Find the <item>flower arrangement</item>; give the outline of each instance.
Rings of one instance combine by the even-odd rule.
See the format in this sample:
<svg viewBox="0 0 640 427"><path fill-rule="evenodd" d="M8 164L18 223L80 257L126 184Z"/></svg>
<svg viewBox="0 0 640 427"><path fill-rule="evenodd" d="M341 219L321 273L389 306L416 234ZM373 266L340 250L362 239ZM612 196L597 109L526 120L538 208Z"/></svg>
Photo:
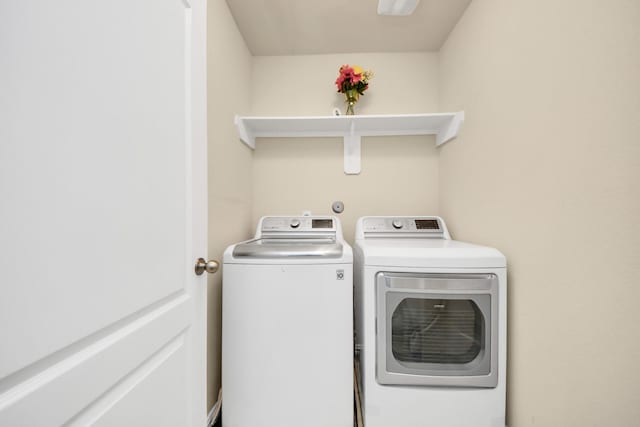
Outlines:
<svg viewBox="0 0 640 427"><path fill-rule="evenodd" d="M369 70L365 71L360 67L356 65L352 66L345 64L340 67L339 71L339 75L335 82L339 93L345 94L347 106L346 114L351 115L355 114L354 109L355 104L358 100L360 95L363 95L368 88L369 84L369 80L373 77L373 73Z"/></svg>

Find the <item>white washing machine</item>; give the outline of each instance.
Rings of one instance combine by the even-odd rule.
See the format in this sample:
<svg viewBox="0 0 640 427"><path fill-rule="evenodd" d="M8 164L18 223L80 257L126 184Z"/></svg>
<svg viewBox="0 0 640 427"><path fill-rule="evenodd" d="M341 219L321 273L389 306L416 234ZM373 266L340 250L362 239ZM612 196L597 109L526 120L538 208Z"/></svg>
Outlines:
<svg viewBox="0 0 640 427"><path fill-rule="evenodd" d="M353 250L343 239L340 223L336 217L304 217L263 217L258 225L255 239L230 246L224 253L222 313L222 386L223 393L222 424L226 427L353 427Z"/></svg>
<svg viewBox="0 0 640 427"><path fill-rule="evenodd" d="M436 217L365 217L358 220L356 230L354 276L356 312L356 348L359 355L359 381L365 427L505 427L507 277L505 257L498 250L452 240L443 219Z"/></svg>

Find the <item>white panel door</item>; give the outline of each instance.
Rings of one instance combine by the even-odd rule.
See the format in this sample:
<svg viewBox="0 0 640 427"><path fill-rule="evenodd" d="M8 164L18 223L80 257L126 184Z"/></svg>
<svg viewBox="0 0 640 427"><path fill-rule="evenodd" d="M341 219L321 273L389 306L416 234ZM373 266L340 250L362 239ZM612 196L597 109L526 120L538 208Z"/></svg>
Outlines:
<svg viewBox="0 0 640 427"><path fill-rule="evenodd" d="M204 426L206 418L205 385L205 343L206 277L194 274L195 259L206 254L206 73L205 68L206 0L1 0L0 5L0 426Z"/></svg>

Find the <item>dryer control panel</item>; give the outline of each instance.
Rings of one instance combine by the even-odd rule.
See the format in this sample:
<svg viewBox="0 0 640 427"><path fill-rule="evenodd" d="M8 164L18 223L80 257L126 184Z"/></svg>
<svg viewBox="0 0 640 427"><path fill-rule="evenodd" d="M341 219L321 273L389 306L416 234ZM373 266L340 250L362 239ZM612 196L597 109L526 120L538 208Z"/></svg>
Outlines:
<svg viewBox="0 0 640 427"><path fill-rule="evenodd" d="M426 238L434 238L449 239L450 237L445 224L441 218L433 216L434 217L366 217L361 219L362 231L365 237L406 237L410 236Z"/></svg>

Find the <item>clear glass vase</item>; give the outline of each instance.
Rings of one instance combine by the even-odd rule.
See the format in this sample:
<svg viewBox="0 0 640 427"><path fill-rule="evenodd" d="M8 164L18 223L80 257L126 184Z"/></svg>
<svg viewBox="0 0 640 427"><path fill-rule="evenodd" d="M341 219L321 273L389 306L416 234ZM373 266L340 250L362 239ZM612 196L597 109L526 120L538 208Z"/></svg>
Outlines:
<svg viewBox="0 0 640 427"><path fill-rule="evenodd" d="M346 106L346 110L345 114L348 115L355 115L355 108L354 108L359 98L359 94L356 89L350 89L344 92L346 100L345 99Z"/></svg>

